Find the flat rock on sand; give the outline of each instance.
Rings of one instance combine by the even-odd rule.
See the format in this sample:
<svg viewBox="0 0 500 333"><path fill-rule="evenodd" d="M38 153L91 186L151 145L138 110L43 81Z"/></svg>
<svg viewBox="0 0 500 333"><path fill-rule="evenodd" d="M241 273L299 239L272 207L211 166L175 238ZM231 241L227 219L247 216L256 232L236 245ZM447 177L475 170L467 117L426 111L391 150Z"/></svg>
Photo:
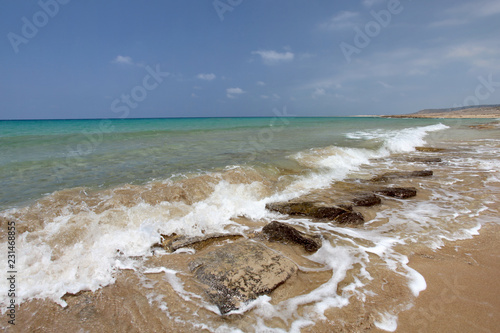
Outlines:
<svg viewBox="0 0 500 333"><path fill-rule="evenodd" d="M162 235L164 239L161 244L164 249L170 252L174 252L179 249L187 247L193 248L198 250L207 246L213 243L220 241L241 238L243 237L243 235L237 234L231 234L215 233L202 236L191 237L179 236L168 236Z"/></svg>
<svg viewBox="0 0 500 333"><path fill-rule="evenodd" d="M341 224L360 225L364 223L364 217L359 213L353 211L352 205L330 205L326 206L319 202L277 202L275 203L270 203L266 204L266 209L293 216L303 216L334 221Z"/></svg>
<svg viewBox="0 0 500 333"><path fill-rule="evenodd" d="M297 266L293 262L277 252L261 244L251 241L243 241L224 245L189 263L189 268L194 274L197 279L207 286L206 292L211 302L217 305L222 315L239 308L247 302L256 298L261 295L270 293L294 274L297 270Z"/></svg>
<svg viewBox="0 0 500 333"><path fill-rule="evenodd" d="M291 226L277 221L273 221L267 225L263 228L262 233L267 236L270 241L276 241L286 243L290 243L300 245L308 252L315 252L320 248L322 243L320 238L309 235L299 231Z"/></svg>
<svg viewBox="0 0 500 333"><path fill-rule="evenodd" d="M431 170L416 170L418 171L404 172L393 172L385 173L379 176L373 178L372 181L377 182L386 182L390 180L400 179L404 179L422 177L428 177L433 176L433 171Z"/></svg>
<svg viewBox="0 0 500 333"><path fill-rule="evenodd" d="M385 188L377 190L376 193L387 196L396 198L405 199L416 196L418 191L414 188L410 187L411 188L393 187L387 187L389 188Z"/></svg>

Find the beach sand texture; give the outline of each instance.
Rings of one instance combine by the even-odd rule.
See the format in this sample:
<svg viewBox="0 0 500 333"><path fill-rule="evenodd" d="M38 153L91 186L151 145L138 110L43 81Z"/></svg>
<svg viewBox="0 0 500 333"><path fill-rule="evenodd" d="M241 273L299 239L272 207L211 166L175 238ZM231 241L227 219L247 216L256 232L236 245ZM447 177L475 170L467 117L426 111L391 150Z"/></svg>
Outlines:
<svg viewBox="0 0 500 333"><path fill-rule="evenodd" d="M498 332L500 325L500 283L498 279L500 272L500 226L496 224L488 224L480 231L480 235L468 240L449 242L442 248L436 251L425 250L410 256L410 266L419 271L426 278L427 288L416 300L413 308L400 314L397 332L480 332L491 333Z"/></svg>

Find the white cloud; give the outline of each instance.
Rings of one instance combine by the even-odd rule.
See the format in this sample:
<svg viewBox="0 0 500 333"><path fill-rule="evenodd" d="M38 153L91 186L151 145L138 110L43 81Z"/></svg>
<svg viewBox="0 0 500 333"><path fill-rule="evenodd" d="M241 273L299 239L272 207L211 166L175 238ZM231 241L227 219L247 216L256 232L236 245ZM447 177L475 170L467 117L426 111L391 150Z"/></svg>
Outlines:
<svg viewBox="0 0 500 333"><path fill-rule="evenodd" d="M322 96L326 95L326 90L323 88L316 88L314 92L312 93L312 97L315 99Z"/></svg>
<svg viewBox="0 0 500 333"><path fill-rule="evenodd" d="M303 53L298 56L298 58L301 60L308 59L316 57L316 55L315 54L307 53Z"/></svg>
<svg viewBox="0 0 500 333"><path fill-rule="evenodd" d="M328 21L320 25L321 28L328 30L340 30L348 28L354 27L357 22L359 17L359 13L355 12L347 11L343 11L338 14L334 16Z"/></svg>
<svg viewBox="0 0 500 333"><path fill-rule="evenodd" d="M238 88L229 88L227 89L227 93L234 94L241 94L245 92L240 88L236 87Z"/></svg>
<svg viewBox="0 0 500 333"><path fill-rule="evenodd" d="M434 22L429 25L431 27L444 27L457 26L465 24L469 22L469 21L465 19L460 19L452 18L450 19L446 19L439 21Z"/></svg>
<svg viewBox="0 0 500 333"><path fill-rule="evenodd" d="M418 69L411 69L408 73L409 76L422 76L430 74L428 70Z"/></svg>
<svg viewBox="0 0 500 333"><path fill-rule="evenodd" d="M258 81L256 84L260 86L265 86L266 84L266 83L262 81Z"/></svg>
<svg viewBox="0 0 500 333"><path fill-rule="evenodd" d="M385 82L379 80L379 81L376 82L381 85L383 87L387 89L393 88L393 86L389 84L388 84Z"/></svg>
<svg viewBox="0 0 500 333"><path fill-rule="evenodd" d="M362 2L365 7L369 7L368 8L380 3L382 3L385 1L383 0L363 0Z"/></svg>
<svg viewBox="0 0 500 333"><path fill-rule="evenodd" d="M489 53L490 51L489 49L478 45L465 44L458 46L452 47L450 51L448 52L447 57L452 58L472 58Z"/></svg>
<svg viewBox="0 0 500 333"><path fill-rule="evenodd" d="M131 57L127 56L123 56L119 55L112 61L112 63L123 64L130 65L134 65L134 62L133 62Z"/></svg>
<svg viewBox="0 0 500 333"><path fill-rule="evenodd" d="M400 92L406 89L421 89L415 87L412 82L421 82L423 76L440 74L441 68L454 66L464 73L475 75L482 75L500 69L500 44L494 39L485 39L483 40L476 40L466 43L452 43L448 44L436 41L434 47L418 48L405 48L388 50L384 52L374 52L361 59L356 59L355 66L344 66L334 73L314 78L310 81L304 80L297 88L316 98L323 96L323 88L326 93L325 97L332 96L336 93L352 96L352 86L359 82L362 86L368 82L376 85ZM403 85L399 82L408 82Z"/></svg>
<svg viewBox="0 0 500 333"><path fill-rule="evenodd" d="M495 15L500 14L500 2L497 0L487 0L483 1L479 1L469 2L450 9L447 11L451 14L464 14L470 17L477 17L477 18Z"/></svg>
<svg viewBox="0 0 500 333"><path fill-rule="evenodd" d="M484 0L480 1L470 2L453 7L446 10L443 15L448 17L430 24L429 27L436 27L457 26L466 24L478 19L482 19L486 17L500 14L500 2L497 0Z"/></svg>
<svg viewBox="0 0 500 333"><path fill-rule="evenodd" d="M449 59L461 61L467 63L469 63L470 69L481 70L485 69L489 71L496 70L500 68L498 61L500 57L500 45L493 40L484 40L482 41L476 41L453 46L449 47L443 57L445 59L449 61Z"/></svg>
<svg viewBox="0 0 500 333"><path fill-rule="evenodd" d="M277 95L279 94L274 93L271 95L261 95L260 97L263 99L271 99L275 101L277 101L281 99L281 96Z"/></svg>
<svg viewBox="0 0 500 333"><path fill-rule="evenodd" d="M237 95L241 95L241 94L245 93L241 88L235 87L237 88L228 88L226 89L226 93L228 98L236 98Z"/></svg>
<svg viewBox="0 0 500 333"><path fill-rule="evenodd" d="M197 78L203 80L210 81L215 79L216 77L216 75L212 73L208 74L201 73L197 75Z"/></svg>
<svg viewBox="0 0 500 333"><path fill-rule="evenodd" d="M260 55L264 63L270 65L275 64L281 62L288 62L293 60L295 56L293 53L288 51L283 53L280 53L273 50L260 50L258 51L253 51L252 54L255 54Z"/></svg>

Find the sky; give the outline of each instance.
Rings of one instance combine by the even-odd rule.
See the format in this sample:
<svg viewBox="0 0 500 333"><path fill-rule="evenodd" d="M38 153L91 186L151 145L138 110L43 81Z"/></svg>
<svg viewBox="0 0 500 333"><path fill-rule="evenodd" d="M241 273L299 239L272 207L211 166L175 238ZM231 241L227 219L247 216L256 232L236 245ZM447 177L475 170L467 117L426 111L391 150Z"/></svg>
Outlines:
<svg viewBox="0 0 500 333"><path fill-rule="evenodd" d="M0 8L0 119L36 119L273 116L277 110L295 116L338 116L416 113L420 109L456 107L466 105L500 104L500 1L496 0L399 0L187 0L177 1L155 0L144 1L122 0L45 0L35 1L1 0Z"/></svg>

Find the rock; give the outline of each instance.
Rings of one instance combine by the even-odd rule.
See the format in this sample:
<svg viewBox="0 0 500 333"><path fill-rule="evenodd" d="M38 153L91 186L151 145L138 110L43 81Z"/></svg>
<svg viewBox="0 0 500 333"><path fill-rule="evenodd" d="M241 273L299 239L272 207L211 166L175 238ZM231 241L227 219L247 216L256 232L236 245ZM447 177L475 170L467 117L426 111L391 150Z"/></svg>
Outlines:
<svg viewBox="0 0 500 333"><path fill-rule="evenodd" d="M297 266L291 260L259 243L247 240L240 242L224 245L189 263L189 269L194 273L195 277L207 287L206 292L210 301L218 307L222 315L238 308L261 295L270 293L294 274L297 270Z"/></svg>
<svg viewBox="0 0 500 333"><path fill-rule="evenodd" d="M314 202L278 202L265 205L268 210L280 212L280 213L295 216L297 215L320 219L326 219L343 224L360 224L364 223L364 219L361 214L353 211L351 205L334 205L324 206L323 204Z"/></svg>
<svg viewBox="0 0 500 333"><path fill-rule="evenodd" d="M299 231L293 227L277 221L273 221L267 225L263 228L262 233L265 234L270 241L276 241L286 243L292 243L300 245L308 252L316 252L321 246L321 239L311 236Z"/></svg>
<svg viewBox="0 0 500 333"><path fill-rule="evenodd" d="M421 177L429 177L433 175L433 171L431 170L417 170L419 171L405 172L392 172L386 173L382 175L375 177L371 180L376 182L387 181L394 179L402 178L403 179Z"/></svg>
<svg viewBox="0 0 500 333"><path fill-rule="evenodd" d="M164 239L161 245L164 249L170 252L174 252L180 248L189 247L193 248L198 250L207 246L217 241L222 241L230 239L238 239L244 236L237 234L231 234L215 233L202 236L193 237L179 236L173 236L169 237L161 235L165 238Z"/></svg>
<svg viewBox="0 0 500 333"><path fill-rule="evenodd" d="M266 209L284 214L291 215L309 216L310 217L324 219L334 219L340 215L350 211L352 211L352 207L344 205L334 206L323 206L317 203L313 202L279 202L277 203L271 203L266 205Z"/></svg>
<svg viewBox="0 0 500 333"><path fill-rule="evenodd" d="M354 206L362 206L367 207L377 205L381 203L381 198L372 193L365 193L357 196L352 200Z"/></svg>
<svg viewBox="0 0 500 333"><path fill-rule="evenodd" d="M270 203L266 204L266 209L278 212L282 214L293 215L310 215L315 206L315 202L279 202L275 203Z"/></svg>
<svg viewBox="0 0 500 333"><path fill-rule="evenodd" d="M389 187L391 188L386 188L377 190L376 193L391 197L399 198L404 199L416 196L417 192L418 191L414 188L409 188L393 187Z"/></svg>
<svg viewBox="0 0 500 333"><path fill-rule="evenodd" d="M491 122L484 124L472 125L468 126L473 129L486 130L498 129L500 126L500 121L493 121L495 122Z"/></svg>
<svg viewBox="0 0 500 333"><path fill-rule="evenodd" d="M412 162L427 163L438 163L442 162L442 159L440 158L435 158L417 157L412 157L407 159L408 162Z"/></svg>
<svg viewBox="0 0 500 333"><path fill-rule="evenodd" d="M425 152L441 152L447 150L442 148L428 147L415 147L416 151Z"/></svg>
<svg viewBox="0 0 500 333"><path fill-rule="evenodd" d="M343 214L342 214L335 219L335 222L342 224L360 225L364 223L365 222L364 218L362 214L358 212L350 211L352 212L347 212Z"/></svg>

